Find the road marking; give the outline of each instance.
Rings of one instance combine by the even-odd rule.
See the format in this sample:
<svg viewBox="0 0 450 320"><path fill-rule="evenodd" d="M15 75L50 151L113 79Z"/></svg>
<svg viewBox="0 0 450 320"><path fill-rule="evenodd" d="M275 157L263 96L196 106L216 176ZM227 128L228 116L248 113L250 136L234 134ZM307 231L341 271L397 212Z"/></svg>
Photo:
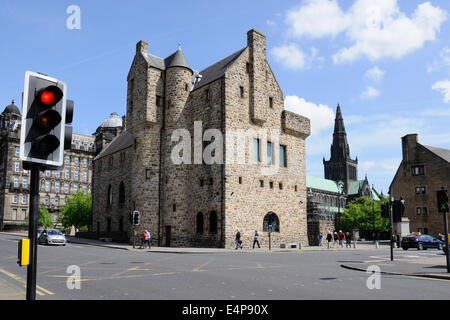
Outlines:
<svg viewBox="0 0 450 320"><path fill-rule="evenodd" d="M17 281L25 285L26 288L26 281L20 277L3 269L0 269L0 272ZM49 295L53 295L54 293L41 287L38 285L36 285L36 293L39 295L45 295L45 293ZM40 292L43 291L44 293Z"/></svg>
<svg viewBox="0 0 450 320"><path fill-rule="evenodd" d="M204 267L213 261L213 259L210 260L204 263L198 267L195 268L190 271L193 272L201 272L206 270L199 270Z"/></svg>

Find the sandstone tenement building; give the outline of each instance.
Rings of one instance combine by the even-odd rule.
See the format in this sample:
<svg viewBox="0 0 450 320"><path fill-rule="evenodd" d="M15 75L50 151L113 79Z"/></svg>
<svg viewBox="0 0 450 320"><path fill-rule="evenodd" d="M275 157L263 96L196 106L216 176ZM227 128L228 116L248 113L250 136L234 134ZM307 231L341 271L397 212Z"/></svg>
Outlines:
<svg viewBox="0 0 450 320"><path fill-rule="evenodd" d="M445 233L444 229L443 214L438 212L436 192L443 187L448 190L450 187L450 150L448 149L423 145L419 143L417 134L408 134L402 138L402 161L394 177L390 186L390 196L398 200L401 196L405 201L404 217L410 218L410 232L418 232L435 236Z"/></svg>
<svg viewBox="0 0 450 320"><path fill-rule="evenodd" d="M128 75L127 108L123 131L94 158L93 201L93 230L99 233L122 233L130 240L133 232L128 218L131 211L138 210L141 214L141 223L137 228L138 235L145 228L151 232L153 245L177 246L233 247L237 228L241 231L245 247L251 245L255 229L260 232L262 245L267 245L269 227L273 231L272 244L276 246L285 243L307 243L305 153L305 140L310 134L309 119L284 110L284 95L266 59L266 37L255 29L247 32L247 46L201 71L192 70L181 48L164 59L148 53L148 42L138 41L135 55ZM247 138L241 140L243 131ZM245 152L235 150L243 147Z"/></svg>
<svg viewBox="0 0 450 320"><path fill-rule="evenodd" d="M29 192L30 176L29 171L24 169L19 156L20 143L21 117L20 110L13 102L5 108L0 117L0 148L2 152L0 158L0 230L6 228L13 229L26 227L25 220L29 213ZM66 202L66 198L80 190L86 194L91 192L93 148L94 139L92 136L73 133L72 138L72 145L70 150L66 150L64 154L64 167L58 170L47 170L40 173L40 205L45 206L53 216L54 221L57 220L59 211Z"/></svg>

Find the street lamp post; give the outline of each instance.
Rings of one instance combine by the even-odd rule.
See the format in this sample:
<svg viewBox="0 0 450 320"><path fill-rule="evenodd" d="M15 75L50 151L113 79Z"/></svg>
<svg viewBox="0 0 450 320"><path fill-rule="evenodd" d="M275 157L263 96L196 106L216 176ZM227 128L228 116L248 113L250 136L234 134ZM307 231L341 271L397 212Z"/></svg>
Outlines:
<svg viewBox="0 0 450 320"><path fill-rule="evenodd" d="M338 226L337 230L341 230L340 222L341 212L340 214L341 202L340 202L342 191L343 193L344 183L341 181L339 181L338 184Z"/></svg>
<svg viewBox="0 0 450 320"><path fill-rule="evenodd" d="M374 244L375 242L375 219L374 206L373 191L372 192L373 188L373 184L372 186L372 189L370 193L372 201L372 215L373 228L372 232L373 238Z"/></svg>

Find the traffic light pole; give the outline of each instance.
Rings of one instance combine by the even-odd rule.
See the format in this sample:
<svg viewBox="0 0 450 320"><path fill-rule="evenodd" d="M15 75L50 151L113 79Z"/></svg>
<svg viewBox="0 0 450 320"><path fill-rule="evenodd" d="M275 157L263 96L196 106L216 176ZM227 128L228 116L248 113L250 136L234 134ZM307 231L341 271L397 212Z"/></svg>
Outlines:
<svg viewBox="0 0 450 320"><path fill-rule="evenodd" d="M39 213L38 209L39 203L39 167L34 165L33 165L30 172L31 173L30 192L29 220L29 232L28 237L30 240L30 262L27 268L27 281L26 300L36 300L36 284L37 262L37 233Z"/></svg>
<svg viewBox="0 0 450 320"><path fill-rule="evenodd" d="M449 239L448 220L448 213L446 212L444 212L444 219L445 235L446 245L445 243L446 249L446 258L447 268L447 272L450 273L450 257Z"/></svg>
<svg viewBox="0 0 450 320"><path fill-rule="evenodd" d="M390 220L390 257L392 262L394 260L393 251L393 244L394 246L393 239L393 200L389 202Z"/></svg>

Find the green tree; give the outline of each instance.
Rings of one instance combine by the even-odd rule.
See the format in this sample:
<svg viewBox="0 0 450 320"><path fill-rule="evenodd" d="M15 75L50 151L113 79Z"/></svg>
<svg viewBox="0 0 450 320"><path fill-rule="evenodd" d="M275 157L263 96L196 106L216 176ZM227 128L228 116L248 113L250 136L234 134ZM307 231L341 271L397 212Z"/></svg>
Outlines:
<svg viewBox="0 0 450 320"><path fill-rule="evenodd" d="M343 231L351 231L356 227L359 231L361 236L367 238L371 236L374 224L375 226L375 232L379 232L381 233L389 231L390 223L388 219L381 217L381 203L388 201L387 198L381 196L379 201L374 201L368 197L360 197L348 203L341 217L341 227Z"/></svg>
<svg viewBox="0 0 450 320"><path fill-rule="evenodd" d="M67 199L67 203L62 209L60 213L60 220L64 227L74 226L79 229L84 228L88 228L91 222L92 210L92 195L85 195L83 192L79 191L74 195Z"/></svg>
<svg viewBox="0 0 450 320"><path fill-rule="evenodd" d="M48 228L53 227L54 223L51 215L47 209L45 207L39 206L39 213L38 222L38 226L42 227L46 227ZM29 224L29 219L28 215L25 219L25 223L28 224Z"/></svg>

